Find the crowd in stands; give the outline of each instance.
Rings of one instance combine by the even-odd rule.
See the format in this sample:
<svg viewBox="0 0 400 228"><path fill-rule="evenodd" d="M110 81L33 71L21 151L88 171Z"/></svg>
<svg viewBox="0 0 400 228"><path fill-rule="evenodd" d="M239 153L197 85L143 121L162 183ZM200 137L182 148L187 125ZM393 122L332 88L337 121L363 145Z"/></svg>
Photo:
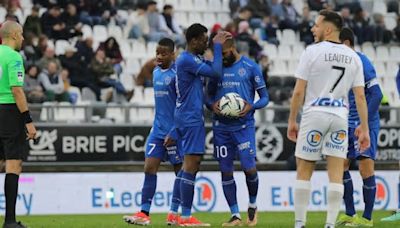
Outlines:
<svg viewBox="0 0 400 228"><path fill-rule="evenodd" d="M23 25L25 41L22 49L26 66L26 77L25 90L30 103L40 103L45 101L76 102L75 98L68 92L70 87L89 88L93 93L96 100L112 101L115 94L120 95L129 102L135 91L121 82L120 76L130 71L125 68L134 67L128 64L122 49L121 40L133 40L143 42L156 42L165 36L174 40L180 49L185 47L185 23L176 16L175 7L184 0L169 1L127 0L0 0L0 12L6 12L3 19L18 21ZM310 30L318 11L322 9L333 9L341 13L347 26L354 30L359 45L368 42L378 45L398 45L400 41L400 29L399 2L395 0L386 0L387 13L394 17L396 23L389 26L383 13L367 11L360 0L297 0L296 3L301 2L300 8L291 0L189 0L194 4L201 2L218 1L226 3L230 21L216 21L210 28L211 35L223 30L230 31L237 42L237 47L241 53L249 56L259 62L267 83L271 60L265 48L266 43L279 46L281 42L280 32L288 29L296 32L298 41L306 45L313 43L313 36ZM142 69L135 69L136 75L130 75L137 86L152 87L152 70L155 66L154 58L141 61ZM92 28L97 25L121 27L122 37L114 37L112 33L101 42L95 37L85 34L85 26ZM285 89L276 92L273 88L270 92L277 102L284 104L290 96L289 86L293 81L283 81L275 84L284 85ZM64 39L66 44L61 52L56 51L54 43ZM105 96L102 92L103 88L112 88Z"/></svg>

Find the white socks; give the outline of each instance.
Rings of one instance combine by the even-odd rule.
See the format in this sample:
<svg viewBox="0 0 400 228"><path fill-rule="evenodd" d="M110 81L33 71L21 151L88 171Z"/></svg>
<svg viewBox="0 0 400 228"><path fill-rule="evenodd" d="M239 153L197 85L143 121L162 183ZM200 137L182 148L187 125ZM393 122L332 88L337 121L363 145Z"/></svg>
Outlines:
<svg viewBox="0 0 400 228"><path fill-rule="evenodd" d="M329 183L328 188L327 211L327 215L326 224L329 225L334 225L331 227L334 227L340 208L344 191L344 187L343 184L333 183Z"/></svg>
<svg viewBox="0 0 400 228"><path fill-rule="evenodd" d="M295 227L300 227L306 223L306 217L307 209L310 198L311 185L310 181L298 180L296 180L295 185L294 198L295 218L296 224L295 222Z"/></svg>

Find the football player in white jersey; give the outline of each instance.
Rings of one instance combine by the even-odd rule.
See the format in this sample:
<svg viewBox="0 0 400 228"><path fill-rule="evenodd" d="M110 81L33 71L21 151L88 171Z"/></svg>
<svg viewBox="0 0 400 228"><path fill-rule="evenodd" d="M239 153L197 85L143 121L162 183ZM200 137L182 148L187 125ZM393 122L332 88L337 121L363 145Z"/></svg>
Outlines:
<svg viewBox="0 0 400 228"><path fill-rule="evenodd" d="M348 94L351 88L355 95L356 103L361 122L355 133L357 137L361 151L367 149L370 143L366 100L364 92L364 78L361 60L353 50L340 43L339 36L343 23L342 17L332 11L322 10L317 18L312 30L316 44L308 46L301 56L295 75L297 79L290 106L287 135L291 141L297 142L296 147L297 174L294 197L295 217L295 228L305 228L307 208L310 197L311 186L310 181L317 160L321 160L322 155L326 156L329 181L328 187L326 228L333 228L341 205L344 188L342 182L343 166L347 151L348 137ZM296 123L297 114L303 105L303 112L300 127Z"/></svg>

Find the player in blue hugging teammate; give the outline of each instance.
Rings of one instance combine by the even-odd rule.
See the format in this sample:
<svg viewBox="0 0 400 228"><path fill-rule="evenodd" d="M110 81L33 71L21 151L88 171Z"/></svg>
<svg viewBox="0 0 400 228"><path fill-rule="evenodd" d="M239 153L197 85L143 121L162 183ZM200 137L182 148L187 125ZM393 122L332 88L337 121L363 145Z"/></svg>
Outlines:
<svg viewBox="0 0 400 228"><path fill-rule="evenodd" d="M374 161L376 156L378 135L380 127L379 106L382 99L383 95L379 86L375 70L371 62L364 54L357 52L362 62L365 85L365 93L368 106L368 121L371 141L370 148L361 153L358 148L357 138L354 134L355 130L360 122L355 102L354 94L350 90L349 99L349 118L348 122L349 130L349 139L347 159L345 163L343 179L344 189L344 193L343 197L346 208L346 213L340 216L336 225L341 225L345 224L351 226L373 226L372 213L375 200L376 190L376 186L374 172ZM362 217L358 217L354 208L353 189L353 185L349 170L350 162L356 158L359 162L359 170L363 180L363 195L365 207ZM340 41L354 50L354 35L352 30L348 28L343 28L340 34Z"/></svg>
<svg viewBox="0 0 400 228"><path fill-rule="evenodd" d="M164 38L160 40L156 49L156 56L157 66L153 72L153 81L155 101L155 117L153 126L146 142L145 161L144 171L145 177L142 192L141 210L131 216L124 216L124 220L130 224L143 225L147 225L151 223L149 214L152 201L155 193L157 181L157 172L162 160L167 159L174 167L174 172L178 175L181 169L182 163L182 159L179 147L176 142L177 136L173 122L175 109L176 95L175 81L176 75L176 71L174 61L175 56L174 47L174 42L170 39ZM180 201L180 192L179 179L177 176L173 190L173 195L170 212L167 217L167 225L177 224L179 218L177 214Z"/></svg>
<svg viewBox="0 0 400 228"><path fill-rule="evenodd" d="M210 226L210 224L200 222L195 217L191 216L191 210L193 201L195 178L199 168L202 156L205 152L205 134L203 110L204 99L203 86L203 77L219 77L222 73L222 43L232 35L222 32L218 33L214 38L214 61L211 63L206 62L202 57L207 47L208 36L207 35L207 28L198 23L190 25L185 34L187 43L187 47L185 51L180 54L176 61L177 73L176 83L177 97L175 116L175 125L184 156L183 171L180 175L180 180L181 201L182 211L180 223L181 226Z"/></svg>
<svg viewBox="0 0 400 228"><path fill-rule="evenodd" d="M241 55L237 52L234 40L229 38L223 45L223 77L217 79L213 79L209 82L208 89L209 100L207 102L207 106L213 110L214 155L219 164L222 180L222 185L225 197L229 205L232 216L229 221L223 224L223 226L241 226L242 224L237 201L236 190L236 185L233 174L234 170L234 166L233 161L238 157L241 163L242 170L244 171L249 195L249 200L247 226L255 226L257 223L257 207L256 202L258 187L258 179L256 165L255 121L254 116L255 110L265 107L268 103L269 99L265 83L260 69L257 63L247 57ZM233 92L238 94L245 100L245 106L239 115L239 118L234 118L221 115L219 107L219 100L226 94ZM254 98L257 91L260 99L254 103Z"/></svg>

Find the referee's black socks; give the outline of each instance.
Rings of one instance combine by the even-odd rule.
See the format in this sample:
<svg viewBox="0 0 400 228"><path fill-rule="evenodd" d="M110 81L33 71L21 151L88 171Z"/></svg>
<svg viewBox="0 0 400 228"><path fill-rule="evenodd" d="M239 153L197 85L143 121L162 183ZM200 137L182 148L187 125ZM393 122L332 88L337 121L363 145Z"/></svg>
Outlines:
<svg viewBox="0 0 400 228"><path fill-rule="evenodd" d="M4 189L6 201L5 224L6 223L11 223L16 222L15 212L17 195L18 193L18 185L19 175L11 173L7 173L5 179Z"/></svg>

